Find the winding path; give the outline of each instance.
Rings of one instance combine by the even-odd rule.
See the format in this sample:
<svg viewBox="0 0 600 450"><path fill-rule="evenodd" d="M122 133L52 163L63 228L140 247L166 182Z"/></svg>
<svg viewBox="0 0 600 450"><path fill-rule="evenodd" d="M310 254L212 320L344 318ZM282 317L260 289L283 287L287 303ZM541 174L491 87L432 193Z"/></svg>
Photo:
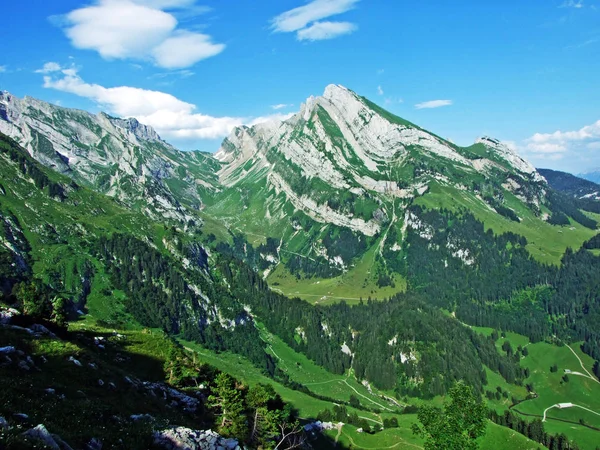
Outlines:
<svg viewBox="0 0 600 450"><path fill-rule="evenodd" d="M325 384L333 382L343 382L358 395L362 397L381 408L391 412L395 411L394 410L380 404L376 402L370 398L364 395L359 392L352 386L347 382L347 379L338 379L334 380L330 380L322 382L304 383L306 386L315 385Z"/></svg>
<svg viewBox="0 0 600 450"><path fill-rule="evenodd" d="M542 422L546 422L547 416L547 412L551 409L556 408L561 409L565 409L575 407L582 409L583 409L596 415L600 416L600 413L594 411L585 407L576 404L570 403L559 403L549 407L544 410Z"/></svg>
<svg viewBox="0 0 600 450"><path fill-rule="evenodd" d="M589 372L585 367L582 361L575 351L567 344L565 344L571 351L572 352L579 362L581 367L587 375L582 374L578 372L570 372L575 375L583 376L590 379L595 382L600 384L600 381Z"/></svg>

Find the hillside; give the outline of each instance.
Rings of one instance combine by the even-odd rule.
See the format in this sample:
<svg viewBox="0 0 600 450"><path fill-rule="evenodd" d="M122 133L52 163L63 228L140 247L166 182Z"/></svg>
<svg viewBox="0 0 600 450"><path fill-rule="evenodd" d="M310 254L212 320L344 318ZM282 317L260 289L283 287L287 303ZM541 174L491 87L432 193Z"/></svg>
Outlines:
<svg viewBox="0 0 600 450"><path fill-rule="evenodd" d="M120 200L124 205L149 214L152 219L174 219L185 222L193 218L192 212L202 208L204 195L215 190L216 178L215 173L220 164L209 155L199 152L181 152L162 140L154 130L140 123L135 119L120 119L101 113L96 115L83 111L64 108L28 97L20 99L6 92L0 92L0 131L20 143L38 161L58 172L69 176L81 184Z"/></svg>
<svg viewBox="0 0 600 450"><path fill-rule="evenodd" d="M582 173L577 176L581 178L582 178L595 183L600 183L600 170L596 169L595 169L588 172Z"/></svg>
<svg viewBox="0 0 600 450"><path fill-rule="evenodd" d="M69 329L77 333L82 324L101 334L111 329L143 334L145 329L178 341L202 360L251 385L257 380L273 383L277 392L310 420L325 409L344 418L344 429L330 438L371 448L400 439L409 447L423 444L409 432L415 405L437 404L458 379L466 382L478 396L501 386L514 390L513 405L525 399L534 365L521 363L522 351L498 351L498 337L480 334L474 326L520 333L535 344L576 345L594 361L600 360L598 255L597 214L552 188L532 167L500 142L485 137L472 147L461 148L392 115L343 87L329 86L322 98L311 98L292 119L235 130L215 157L198 153L187 156L164 143L148 128L138 138L130 128L120 146L131 147L154 138L161 151L144 144L141 172L149 161L184 158L196 173L206 173L211 189L196 192L204 205L200 211L179 200L180 191L169 189L168 177L143 176L133 190L121 195L118 183L108 192L95 182L81 180L100 148L90 144L85 159L72 158L72 167L63 170L40 154L39 141L28 141L26 149L0 133L0 212L4 225L0 230L0 285L3 303L19 307L28 317L32 311L46 323L73 321ZM143 189L159 180L160 189L168 189L177 213L158 220L154 194ZM359 436L356 416L380 423L394 415L402 426ZM44 129L30 111L17 130ZM54 120L62 114L84 117L87 113L51 109ZM0 343L7 346L18 337L8 334ZM538 434L537 441L545 444L555 437ZM5 415L17 413L13 399ZM491 426L497 436L508 431ZM227 432L243 441L244 433ZM112 126L123 121L106 117ZM100 134L113 132L107 124ZM127 173L119 162L116 172ZM316 376L333 387L322 386Z"/></svg>
<svg viewBox="0 0 600 450"><path fill-rule="evenodd" d="M414 205L470 212L496 233L514 232L527 238L527 250L541 262L558 263L567 246L577 248L594 234L596 224L569 207L568 203L548 193L546 181L531 165L506 146L492 138L481 138L473 146L461 148L390 113L342 86L329 85L322 97L310 97L295 116L283 122L273 122L235 129L214 156L223 164L218 177L224 187L203 212L256 245L272 241L269 252L263 252L265 275L273 287L288 295L298 295L310 301L327 303L344 298L356 303L362 297L387 297L406 288L406 273L387 261L404 258L408 232L421 230L427 225L410 211ZM453 257L467 261L462 248L455 247ZM566 231L561 227L565 222L571 226Z"/></svg>
<svg viewBox="0 0 600 450"><path fill-rule="evenodd" d="M600 185L592 181L564 172L556 171L548 169L538 169L538 171L548 182L552 188L580 199L600 200Z"/></svg>

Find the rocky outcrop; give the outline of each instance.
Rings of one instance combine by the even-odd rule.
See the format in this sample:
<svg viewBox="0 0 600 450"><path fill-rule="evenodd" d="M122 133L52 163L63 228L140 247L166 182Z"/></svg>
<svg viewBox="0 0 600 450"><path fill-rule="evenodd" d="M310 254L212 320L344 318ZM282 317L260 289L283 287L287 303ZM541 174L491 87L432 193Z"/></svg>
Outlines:
<svg viewBox="0 0 600 450"><path fill-rule="evenodd" d="M156 445L168 450L241 450L237 440L233 439L226 439L211 430L201 431L191 429L183 427L176 427L154 432L154 441Z"/></svg>
<svg viewBox="0 0 600 450"><path fill-rule="evenodd" d="M121 119L102 113L96 115L83 111L59 107L28 97L21 99L6 92L0 92L0 131L15 140L41 163L101 192L115 197L128 205L137 207L145 202L147 207L139 208L154 218L169 218L188 221L191 217L186 208L195 209L202 207L203 202L198 189L200 185L211 190L215 189L215 180L210 164L206 166L206 156L195 152L181 152L162 140L156 131L133 118Z"/></svg>
<svg viewBox="0 0 600 450"><path fill-rule="evenodd" d="M53 450L72 450L72 448L67 444L58 436L50 433L43 424L40 424L35 427L26 431L23 435L27 439L32 441L36 441L41 444L46 448Z"/></svg>
<svg viewBox="0 0 600 450"><path fill-rule="evenodd" d="M483 137L476 142L488 148L489 157L482 157L466 148L462 148L387 112L343 86L328 85L322 97L310 97L302 104L299 112L285 121L274 121L234 130L214 156L224 164L218 175L223 185L239 190L251 190L258 180L265 180L269 194L275 189L278 201L282 198L317 222L344 227L369 237L379 233L384 216L394 221L395 212L390 204L398 199L411 199L425 194L433 183L475 193L475 180L484 175L496 184L502 184L525 203L538 205L545 191L538 186L545 182L535 168L506 145L492 138ZM366 202L377 202L380 206L373 220L358 217L359 206ZM335 202L338 197L343 197L345 202ZM281 203L269 199L275 206Z"/></svg>

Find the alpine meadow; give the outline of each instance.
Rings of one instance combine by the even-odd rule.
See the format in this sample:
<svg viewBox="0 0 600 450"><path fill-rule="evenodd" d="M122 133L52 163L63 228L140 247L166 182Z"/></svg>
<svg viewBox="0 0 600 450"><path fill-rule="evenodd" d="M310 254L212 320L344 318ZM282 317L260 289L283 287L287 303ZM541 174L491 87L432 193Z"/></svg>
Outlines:
<svg viewBox="0 0 600 450"><path fill-rule="evenodd" d="M199 2L192 0L69 0L63 4L7 5L5 51L0 56L0 448L69 450L415 449L600 450L600 184L596 184L600 155L597 24L600 5L597 1L535 2L526 6L500 2L416 5L378 0L287 0L280 2ZM577 73L578 84L563 81Z"/></svg>

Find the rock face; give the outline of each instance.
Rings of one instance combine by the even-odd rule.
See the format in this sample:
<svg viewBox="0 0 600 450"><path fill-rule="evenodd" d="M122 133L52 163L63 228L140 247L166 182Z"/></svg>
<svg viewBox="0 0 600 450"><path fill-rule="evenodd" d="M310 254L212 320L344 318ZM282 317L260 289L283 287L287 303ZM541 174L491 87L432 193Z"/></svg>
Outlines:
<svg viewBox="0 0 600 450"><path fill-rule="evenodd" d="M457 146L387 112L351 91L339 85L329 85L321 97L309 97L298 113L286 121L259 124L251 128L241 127L234 130L215 155L224 165L219 173L220 181L226 186L241 186L248 181L263 177L277 193L284 193L288 201L318 222L336 224L371 237L381 229L379 221L372 217L356 217L355 211L330 207L319 194L325 185L333 196L341 194L380 201L412 198L426 192L431 182L444 183L463 189L470 188L461 180L483 175L492 177L494 172L503 172L515 178L514 183L507 185L507 189L516 192L523 183L545 183L543 179L531 165L508 147L495 139L485 137L476 141L488 150L485 156ZM380 208L379 214L389 214Z"/></svg>
<svg viewBox="0 0 600 450"><path fill-rule="evenodd" d="M156 445L169 450L241 450L237 440L233 439L226 439L211 430L201 431L191 429L183 427L176 427L160 431L154 433L154 441Z"/></svg>
<svg viewBox="0 0 600 450"><path fill-rule="evenodd" d="M43 424L40 424L22 434L30 440L38 441L44 445L44 448L48 448L54 450L71 450L73 449L69 446L57 436L50 433Z"/></svg>
<svg viewBox="0 0 600 450"><path fill-rule="evenodd" d="M96 115L83 111L58 107L29 97L20 99L6 92L0 92L0 131L15 140L30 152L32 156L45 165L72 177L77 181L143 210L155 218L189 219L189 211L203 207L202 196L215 189L216 179L214 173L219 165L214 159L200 152L181 152L162 140L152 128L142 124L133 118L123 119L115 118L103 113Z"/></svg>
<svg viewBox="0 0 600 450"><path fill-rule="evenodd" d="M465 203L480 203L487 209L496 212L491 205L501 207L505 197L515 196L536 214L545 197L546 182L532 166L506 145L492 138L483 137L470 147L460 147L388 112L343 86L329 85L321 97L309 97L301 107L299 112L287 120L236 128L224 142L215 156L223 165L219 173L219 180L230 194L230 203L222 202L207 211L236 217L246 215L258 234L267 229L281 229L283 223L287 228L277 238L313 233L306 221L296 219L297 215L306 216L323 230L307 239L311 246L296 242L295 248L286 248L286 241L281 247L283 252L295 252L311 258L323 257L332 264L341 258L344 267L352 266L347 256L330 252L326 255L321 251L319 242L327 239L327 226L349 229L354 235L363 238L384 237L378 248L380 254L386 248L401 249L401 242L386 242L387 232L393 228L406 231L403 225L404 211L412 201L433 191L446 190L457 196L464 196ZM241 192L246 200L243 209L233 210L239 202ZM226 204L228 208L218 211L219 204ZM332 236L339 237L339 231L332 231Z"/></svg>

